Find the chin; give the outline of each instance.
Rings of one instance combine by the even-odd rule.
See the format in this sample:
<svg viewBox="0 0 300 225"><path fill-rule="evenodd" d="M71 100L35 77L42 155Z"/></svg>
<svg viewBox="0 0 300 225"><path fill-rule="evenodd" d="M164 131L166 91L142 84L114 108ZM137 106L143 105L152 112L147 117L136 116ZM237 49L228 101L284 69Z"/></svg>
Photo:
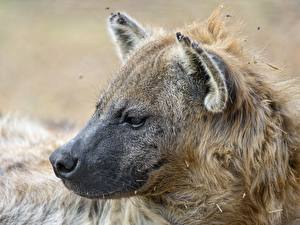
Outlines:
<svg viewBox="0 0 300 225"><path fill-rule="evenodd" d="M67 189L80 196L83 197L91 199L115 199L126 198L134 196L138 193L138 189L129 189L125 187L121 190L120 189L108 188L105 189L99 185L99 187L91 187L88 185L84 185L80 183L78 184L65 180L63 180L63 183ZM121 187L122 185L118 186Z"/></svg>

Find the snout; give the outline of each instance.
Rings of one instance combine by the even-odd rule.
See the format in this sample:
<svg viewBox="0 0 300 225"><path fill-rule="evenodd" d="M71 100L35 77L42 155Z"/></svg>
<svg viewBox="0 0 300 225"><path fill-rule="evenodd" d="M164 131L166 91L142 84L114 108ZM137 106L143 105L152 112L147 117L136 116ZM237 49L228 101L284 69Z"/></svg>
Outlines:
<svg viewBox="0 0 300 225"><path fill-rule="evenodd" d="M69 179L73 177L76 173L76 170L78 170L78 159L69 153L65 151L64 151L63 147L56 150L56 151L52 153L49 159L53 167L55 173L57 177L65 179Z"/></svg>

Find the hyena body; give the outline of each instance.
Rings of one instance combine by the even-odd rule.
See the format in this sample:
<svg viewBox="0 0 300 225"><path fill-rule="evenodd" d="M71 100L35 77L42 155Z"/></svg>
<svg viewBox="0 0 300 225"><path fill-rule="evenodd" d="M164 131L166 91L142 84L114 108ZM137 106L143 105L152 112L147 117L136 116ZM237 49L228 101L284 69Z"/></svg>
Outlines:
<svg viewBox="0 0 300 225"><path fill-rule="evenodd" d="M101 96L94 114L84 129L70 141L54 152L50 158L55 173L63 182L65 186L76 194L69 192L53 174L47 159L51 151L67 139L36 128L37 132L19 131L5 132L13 126L8 122L2 124L1 136L11 138L0 145L7 154L1 154L1 179L0 224L55 224L152 225L156 224L191 225L225 224L236 225L282 225L292 223L296 224L299 210L299 138L299 114L297 102L293 100L300 91L284 82L271 83L269 76L263 75L257 67L250 62L250 57L242 48L239 40L232 37L225 29L220 15L216 12L204 23L196 23L175 33L162 30L147 30L124 14L117 13L110 16L109 26L124 65L105 93ZM93 199L89 200L78 195Z"/></svg>

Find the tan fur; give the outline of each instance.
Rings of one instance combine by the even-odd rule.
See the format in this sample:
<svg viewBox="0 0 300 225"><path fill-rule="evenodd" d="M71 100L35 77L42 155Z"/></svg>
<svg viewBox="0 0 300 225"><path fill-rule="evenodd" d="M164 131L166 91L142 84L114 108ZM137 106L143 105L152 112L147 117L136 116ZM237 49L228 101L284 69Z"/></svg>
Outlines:
<svg viewBox="0 0 300 225"><path fill-rule="evenodd" d="M30 121L11 118L1 118L0 123L0 197L0 224L47 224L162 225L166 224L183 225L285 225L294 221L300 214L299 180L300 164L300 141L299 86L290 82L282 75L279 82L257 65L248 63L250 56L243 48L240 41L232 36L224 27L222 14L217 11L205 23L196 23L179 31L202 44L204 48L219 55L226 63L230 71L230 78L236 88L229 98L226 107L222 113L214 113L204 110L191 117L194 112L180 110L184 107L182 98L170 83L164 84L157 82L157 87L150 89L147 85L151 79L159 81L170 57L183 58L176 43L175 32L155 32L127 57L124 65L116 78L100 100L103 104L98 104L105 109L113 97L118 96L134 97L138 99L147 99L150 108L158 90L163 92L157 97L162 106L169 103L174 109L172 116L189 122L188 128L184 136L177 140L172 147L172 153L166 156L172 163L153 174L148 184L133 197L116 200L89 200L81 198L69 192L52 173L48 161L48 156L52 150L66 140L69 134L57 136ZM133 67L136 75L147 68L148 73L146 77L132 75Z"/></svg>

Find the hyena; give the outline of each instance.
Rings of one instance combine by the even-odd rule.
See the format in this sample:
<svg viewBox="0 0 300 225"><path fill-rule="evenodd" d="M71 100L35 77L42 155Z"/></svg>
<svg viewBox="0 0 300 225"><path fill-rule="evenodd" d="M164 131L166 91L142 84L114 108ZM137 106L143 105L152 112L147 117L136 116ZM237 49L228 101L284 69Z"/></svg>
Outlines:
<svg viewBox="0 0 300 225"><path fill-rule="evenodd" d="M124 13L113 13L108 20L108 25L123 65L110 85L98 100L94 114L83 129L73 138L65 144L61 145L67 138L68 134L46 131L37 125L25 130L24 122L11 118L2 118L1 137L0 224L18 224L157 225L273 225L300 224L299 219L300 146L298 98L299 86L294 88L287 82L272 81L272 77L251 61L252 56L243 48L242 41L234 36L232 31L226 29L223 15L216 10L205 22L199 22L175 31L145 28ZM54 173L47 159L54 148L50 158Z"/></svg>

